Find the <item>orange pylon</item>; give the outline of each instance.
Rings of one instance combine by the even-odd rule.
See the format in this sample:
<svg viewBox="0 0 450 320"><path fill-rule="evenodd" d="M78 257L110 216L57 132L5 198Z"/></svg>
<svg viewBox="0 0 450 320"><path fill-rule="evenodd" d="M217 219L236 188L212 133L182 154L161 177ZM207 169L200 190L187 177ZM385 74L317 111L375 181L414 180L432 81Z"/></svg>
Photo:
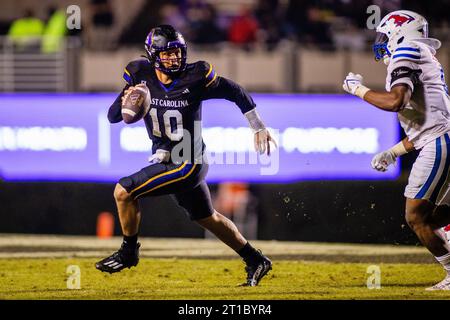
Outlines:
<svg viewBox="0 0 450 320"><path fill-rule="evenodd" d="M112 213L108 212L102 212L98 215L97 222L97 237L102 239L106 239L112 237L114 233L114 217Z"/></svg>

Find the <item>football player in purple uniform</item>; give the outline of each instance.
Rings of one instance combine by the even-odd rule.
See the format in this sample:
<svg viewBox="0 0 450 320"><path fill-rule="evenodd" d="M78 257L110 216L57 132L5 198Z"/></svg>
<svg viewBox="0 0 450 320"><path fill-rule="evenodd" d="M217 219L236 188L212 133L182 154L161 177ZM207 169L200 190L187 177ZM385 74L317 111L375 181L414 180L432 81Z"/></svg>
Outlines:
<svg viewBox="0 0 450 320"><path fill-rule="evenodd" d="M234 102L245 116L254 132L255 148L261 154L265 153L270 154L270 142L275 143L258 115L254 101L244 89L232 81L218 75L211 64L204 61L187 63L187 47L183 36L170 25L161 25L151 30L145 42L146 58L130 62L125 69L124 77L126 85L122 92L109 109L108 117L111 124L122 121L121 106L122 100L135 86L146 85L151 93L150 111L143 117L152 145L153 154L150 160L150 165L120 180L116 186L114 193L124 238L121 248L110 256L98 262L95 267L102 271L112 273L137 265L139 258L138 232L141 215L137 199L144 197L163 195L171 195L188 214L190 218L211 232L243 258L246 265L247 278L246 285L255 287L272 267L272 262L244 238L233 222L214 210L205 177L209 167L204 158L205 146L199 128L202 101L210 99L224 99ZM176 146L187 141L190 148L175 152Z"/></svg>

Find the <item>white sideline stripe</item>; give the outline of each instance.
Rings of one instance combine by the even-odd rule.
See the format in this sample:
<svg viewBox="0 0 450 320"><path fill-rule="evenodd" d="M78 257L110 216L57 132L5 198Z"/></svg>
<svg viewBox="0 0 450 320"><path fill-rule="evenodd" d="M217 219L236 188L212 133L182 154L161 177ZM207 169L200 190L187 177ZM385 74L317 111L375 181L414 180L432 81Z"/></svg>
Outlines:
<svg viewBox="0 0 450 320"><path fill-rule="evenodd" d="M122 112L123 115L124 113L129 115L133 117L137 114L133 111L129 109L123 108L121 112Z"/></svg>

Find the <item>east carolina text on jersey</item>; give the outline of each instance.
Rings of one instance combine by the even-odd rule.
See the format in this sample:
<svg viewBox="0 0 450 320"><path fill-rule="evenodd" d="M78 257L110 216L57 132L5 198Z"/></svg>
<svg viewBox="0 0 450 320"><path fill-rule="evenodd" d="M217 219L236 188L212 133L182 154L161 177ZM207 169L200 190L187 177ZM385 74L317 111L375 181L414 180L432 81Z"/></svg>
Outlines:
<svg viewBox="0 0 450 320"><path fill-rule="evenodd" d="M188 100L172 100L160 99L152 98L151 100L151 104L155 106L165 107L169 107L180 108L189 106L189 104Z"/></svg>

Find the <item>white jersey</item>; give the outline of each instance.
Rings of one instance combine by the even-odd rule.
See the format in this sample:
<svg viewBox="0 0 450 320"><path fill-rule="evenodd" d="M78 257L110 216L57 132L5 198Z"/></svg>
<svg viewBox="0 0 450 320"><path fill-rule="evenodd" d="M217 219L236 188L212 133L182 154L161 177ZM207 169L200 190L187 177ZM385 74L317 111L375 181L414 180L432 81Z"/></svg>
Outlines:
<svg viewBox="0 0 450 320"><path fill-rule="evenodd" d="M392 87L398 84L406 84L411 88L412 92L411 100L408 104L402 111L398 112L398 118L408 138L414 145L415 149L420 149L429 142L433 141L437 138L450 131L450 100L447 87L445 81L444 72L440 63L435 57L436 50L428 44L434 39L421 39L404 43L392 54L388 69L386 84L386 90L390 91Z"/></svg>

